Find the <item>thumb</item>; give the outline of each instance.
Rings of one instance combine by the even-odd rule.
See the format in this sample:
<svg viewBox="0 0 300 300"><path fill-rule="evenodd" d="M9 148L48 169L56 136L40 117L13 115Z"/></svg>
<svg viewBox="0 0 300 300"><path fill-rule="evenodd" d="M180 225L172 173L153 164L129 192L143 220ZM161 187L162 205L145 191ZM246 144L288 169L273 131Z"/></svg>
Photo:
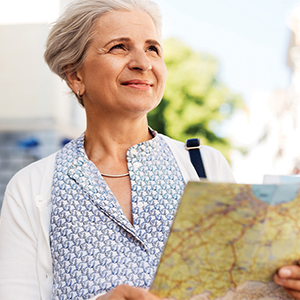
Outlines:
<svg viewBox="0 0 300 300"><path fill-rule="evenodd" d="M278 270L278 274L280 278L285 279L290 278L292 274L292 272L289 267L283 267Z"/></svg>

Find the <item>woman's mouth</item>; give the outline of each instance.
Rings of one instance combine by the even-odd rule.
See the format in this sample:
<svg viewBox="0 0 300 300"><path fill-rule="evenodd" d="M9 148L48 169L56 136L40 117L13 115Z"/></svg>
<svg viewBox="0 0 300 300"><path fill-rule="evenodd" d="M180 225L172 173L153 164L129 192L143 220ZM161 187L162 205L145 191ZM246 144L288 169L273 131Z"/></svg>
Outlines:
<svg viewBox="0 0 300 300"><path fill-rule="evenodd" d="M151 88L152 86L151 82L147 81L137 80L130 80L123 82L122 85L125 86L137 89L143 90L147 90Z"/></svg>

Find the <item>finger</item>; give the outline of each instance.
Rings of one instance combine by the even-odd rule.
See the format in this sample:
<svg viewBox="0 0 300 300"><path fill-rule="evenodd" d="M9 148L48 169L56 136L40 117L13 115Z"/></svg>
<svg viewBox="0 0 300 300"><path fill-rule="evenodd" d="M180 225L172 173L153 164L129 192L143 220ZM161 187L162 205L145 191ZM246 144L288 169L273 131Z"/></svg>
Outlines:
<svg viewBox="0 0 300 300"><path fill-rule="evenodd" d="M102 298L100 297L96 299L98 300L102 299L105 300L158 300L160 299L146 290L142 288L137 288L126 285L120 285L105 295L106 296Z"/></svg>
<svg viewBox="0 0 300 300"><path fill-rule="evenodd" d="M300 280L290 279L285 279L280 277L276 274L274 277L274 282L283 287L289 295L290 295L294 298L300 300Z"/></svg>
<svg viewBox="0 0 300 300"><path fill-rule="evenodd" d="M284 288L292 290L297 291L300 293L300 280L294 279L288 279L279 277L278 274L275 274L273 280L274 278L274 282L281 286L285 287Z"/></svg>
<svg viewBox="0 0 300 300"><path fill-rule="evenodd" d="M277 273L280 278L285 279L300 279L300 267L296 265L291 265L289 266L285 266L280 268Z"/></svg>
<svg viewBox="0 0 300 300"><path fill-rule="evenodd" d="M119 300L119 299L129 300L133 300L137 299L146 300L144 293L144 291L140 289L126 285L120 285L113 290L111 295L110 300L115 300L113 299Z"/></svg>
<svg viewBox="0 0 300 300"><path fill-rule="evenodd" d="M147 291L145 289L130 287L132 286L125 286L127 291L125 299L128 300L139 300L137 299L146 300L147 298Z"/></svg>
<svg viewBox="0 0 300 300"><path fill-rule="evenodd" d="M298 291L293 290L285 288L284 288L286 292L294 298L298 300L300 300L300 292Z"/></svg>
<svg viewBox="0 0 300 300"><path fill-rule="evenodd" d="M132 288L131 291L131 295L129 296L133 297L126 300L138 299L137 300L143 299L148 300L161 300L157 296L151 293L145 289L143 288ZM133 294L134 292L134 296Z"/></svg>
<svg viewBox="0 0 300 300"><path fill-rule="evenodd" d="M133 297L135 293L130 290L135 288L125 285L121 285L111 290L107 293L97 298L97 300L123 300L128 299L132 300L136 299ZM141 300L143 300L143 299L140 294ZM131 295L132 293L133 295L133 296Z"/></svg>

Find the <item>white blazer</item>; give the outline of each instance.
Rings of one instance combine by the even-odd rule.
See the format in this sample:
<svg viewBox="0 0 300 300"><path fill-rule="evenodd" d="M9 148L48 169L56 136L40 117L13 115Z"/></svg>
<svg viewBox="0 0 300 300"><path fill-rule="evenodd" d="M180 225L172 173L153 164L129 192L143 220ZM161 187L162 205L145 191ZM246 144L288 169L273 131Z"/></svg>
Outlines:
<svg viewBox="0 0 300 300"><path fill-rule="evenodd" d="M52 206L51 199L51 189L54 170L56 153L47 157L28 166L17 173L8 184L1 213L0 226L0 299L11 300L15 299L30 300L50 300L53 278L51 253L49 240L50 218ZM208 146L201 146L201 152L208 181L221 182L235 182L227 161L219 151ZM166 141L173 153L186 183L190 181L199 181L196 171L190 161L189 154L182 143L161 135ZM92 298L96 299L99 295Z"/></svg>

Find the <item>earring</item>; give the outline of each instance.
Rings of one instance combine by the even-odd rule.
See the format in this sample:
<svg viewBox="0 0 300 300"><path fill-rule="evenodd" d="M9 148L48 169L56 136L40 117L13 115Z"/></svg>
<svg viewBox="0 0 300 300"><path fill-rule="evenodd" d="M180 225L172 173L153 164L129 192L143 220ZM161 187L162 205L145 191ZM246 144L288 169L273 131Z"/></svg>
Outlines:
<svg viewBox="0 0 300 300"><path fill-rule="evenodd" d="M78 89L77 94L78 98L81 99L82 99L82 96L80 96L80 91Z"/></svg>

